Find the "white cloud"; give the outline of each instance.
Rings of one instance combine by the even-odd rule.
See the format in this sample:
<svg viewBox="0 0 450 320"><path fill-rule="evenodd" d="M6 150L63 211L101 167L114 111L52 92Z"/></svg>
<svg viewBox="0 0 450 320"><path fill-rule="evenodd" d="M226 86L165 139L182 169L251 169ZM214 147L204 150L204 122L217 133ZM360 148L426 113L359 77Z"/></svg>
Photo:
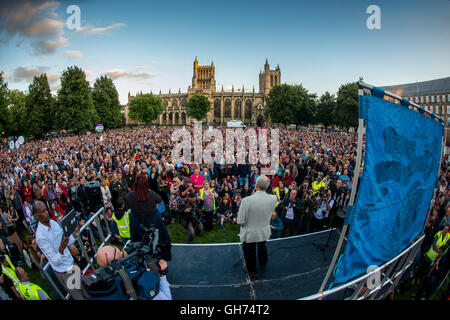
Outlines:
<svg viewBox="0 0 450 320"><path fill-rule="evenodd" d="M54 41L35 41L31 43L34 50L33 54L37 55L52 54L59 48L62 47L66 47L69 45L68 42L68 38L61 37Z"/></svg>
<svg viewBox="0 0 450 320"><path fill-rule="evenodd" d="M63 37L65 21L58 19L58 15L55 10L60 4L54 1L44 1L40 0L34 1L17 0L15 1L3 2L0 7L0 39L6 42L13 38L17 39L16 46L21 46L24 42L29 43L35 55L53 54L59 48L67 45L68 39Z"/></svg>
<svg viewBox="0 0 450 320"><path fill-rule="evenodd" d="M52 19L44 18L42 20L33 22L24 30L24 34L31 37L54 37L63 35L63 30L65 22Z"/></svg>
<svg viewBox="0 0 450 320"><path fill-rule="evenodd" d="M122 69L114 69L104 72L102 72L102 74L107 75L113 80L115 80L123 77L134 78L142 80L148 79L154 76L152 73L148 72L134 72Z"/></svg>
<svg viewBox="0 0 450 320"><path fill-rule="evenodd" d="M139 65L141 66L136 66L136 69L140 70L145 69L149 69L153 67L150 65Z"/></svg>
<svg viewBox="0 0 450 320"><path fill-rule="evenodd" d="M53 74L45 72L50 68L46 67L40 67L32 68L22 67L18 67L14 70L11 78L13 82L31 82L35 76L37 76L41 74L46 73L49 83L52 84L58 81L60 76Z"/></svg>
<svg viewBox="0 0 450 320"><path fill-rule="evenodd" d="M65 50L65 55L70 58L74 59L78 59L83 57L83 55L81 51L75 50L67 50L66 52Z"/></svg>
<svg viewBox="0 0 450 320"><path fill-rule="evenodd" d="M125 24L123 23L116 23L106 27L94 27L91 25L87 25L79 28L75 30L76 33L80 33L88 35L101 35L105 34L114 29L117 29L125 26Z"/></svg>
<svg viewBox="0 0 450 320"><path fill-rule="evenodd" d="M89 70L86 70L84 71L86 78L92 75L93 73L93 72Z"/></svg>

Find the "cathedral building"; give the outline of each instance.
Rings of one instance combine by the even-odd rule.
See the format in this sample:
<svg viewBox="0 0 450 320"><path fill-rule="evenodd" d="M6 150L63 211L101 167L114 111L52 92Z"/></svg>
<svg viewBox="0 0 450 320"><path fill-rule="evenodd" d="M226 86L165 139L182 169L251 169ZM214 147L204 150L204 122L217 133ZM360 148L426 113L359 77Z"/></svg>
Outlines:
<svg viewBox="0 0 450 320"><path fill-rule="evenodd" d="M188 91L183 93L179 90L177 94L170 91L166 94L159 93L158 97L161 98L164 109L157 119L152 123L160 125L190 125L195 120L187 115L186 105L190 96L200 93L208 97L211 102L211 110L202 121L212 125L226 124L228 120L240 120L247 125L255 126L258 120L263 119L264 115L264 109L266 102L266 96L270 91L273 86L281 84L281 73L279 65L275 69L271 69L266 58L264 69L259 72L259 91L255 92L254 86L251 91L246 92L244 87L237 90L232 86L232 91L224 91L223 87L219 90L216 89L215 68L213 61L210 65L199 65L198 61L196 56L193 65L193 70L192 85L188 87ZM128 102L124 109L126 124L137 124L137 122L128 117L128 107L130 102L135 96L128 95Z"/></svg>

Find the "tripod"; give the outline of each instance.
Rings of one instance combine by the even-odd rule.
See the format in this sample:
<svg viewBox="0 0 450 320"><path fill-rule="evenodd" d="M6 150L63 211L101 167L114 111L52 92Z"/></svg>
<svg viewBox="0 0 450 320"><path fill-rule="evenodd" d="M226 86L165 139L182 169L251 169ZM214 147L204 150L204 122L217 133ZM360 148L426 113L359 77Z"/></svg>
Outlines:
<svg viewBox="0 0 450 320"><path fill-rule="evenodd" d="M332 232L334 229L335 228L331 228L330 230L329 228L329 235L328 235L326 243L321 245L322 244L313 244L319 252L320 251L324 251L329 247L329 243L331 236Z"/></svg>

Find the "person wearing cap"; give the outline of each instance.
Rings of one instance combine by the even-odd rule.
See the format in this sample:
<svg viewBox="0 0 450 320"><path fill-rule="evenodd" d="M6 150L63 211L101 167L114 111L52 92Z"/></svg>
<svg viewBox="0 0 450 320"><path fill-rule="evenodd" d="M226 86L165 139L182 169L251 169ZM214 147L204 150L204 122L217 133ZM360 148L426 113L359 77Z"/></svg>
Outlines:
<svg viewBox="0 0 450 320"><path fill-rule="evenodd" d="M19 281L17 285L17 289L21 296L25 300L50 300L50 299L46 292L39 286L29 281L29 276L22 267L16 267L16 273L18 277Z"/></svg>

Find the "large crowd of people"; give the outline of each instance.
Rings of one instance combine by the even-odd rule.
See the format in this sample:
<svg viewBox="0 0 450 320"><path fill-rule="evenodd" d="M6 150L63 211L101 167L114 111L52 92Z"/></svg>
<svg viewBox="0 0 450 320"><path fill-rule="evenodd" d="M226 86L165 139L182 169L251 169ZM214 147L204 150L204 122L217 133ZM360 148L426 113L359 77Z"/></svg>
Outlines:
<svg viewBox="0 0 450 320"><path fill-rule="evenodd" d="M155 224L155 216L160 220L163 237L170 240L165 225L180 223L186 229L187 243L192 243L196 237L215 229L227 232L228 225L236 223L238 210L242 199L254 193L256 180L261 174L261 166L257 164L227 164L224 159L207 164L180 163L171 156L174 144L170 139L174 128L141 128L137 129L122 129L28 141L18 149L10 150L6 144L2 146L0 157L0 256L9 256L8 261L2 263L2 271L23 262L22 252L26 249L32 261L41 267L51 258L44 254L37 230L44 212L51 221L58 222L73 209L77 212L77 218L80 228L96 212L88 200L86 184L96 180L100 183L102 206L106 209L100 218L106 220L113 234L113 241L124 244L129 239L136 241L143 237L137 230L140 223ZM272 239L280 237L319 231L329 227L341 228L344 222L354 178L362 172L355 172L357 143L357 134L329 131L280 129L280 147L279 164L275 174L269 175L270 183L267 192L277 196L277 206L271 218ZM437 245L432 240L450 223L448 203L450 175L444 160L441 173L438 198L426 229L427 239L423 246ZM1 285L2 295L14 299L24 299L24 295L17 288L18 279L11 279L3 272ZM71 255L75 265L83 269L87 264L75 242L70 239L67 252L63 248L61 255ZM88 234L82 236L87 252L93 252ZM132 231L126 230L127 225L131 225ZM438 247L438 258L443 257ZM441 247L443 241L437 240Z"/></svg>

